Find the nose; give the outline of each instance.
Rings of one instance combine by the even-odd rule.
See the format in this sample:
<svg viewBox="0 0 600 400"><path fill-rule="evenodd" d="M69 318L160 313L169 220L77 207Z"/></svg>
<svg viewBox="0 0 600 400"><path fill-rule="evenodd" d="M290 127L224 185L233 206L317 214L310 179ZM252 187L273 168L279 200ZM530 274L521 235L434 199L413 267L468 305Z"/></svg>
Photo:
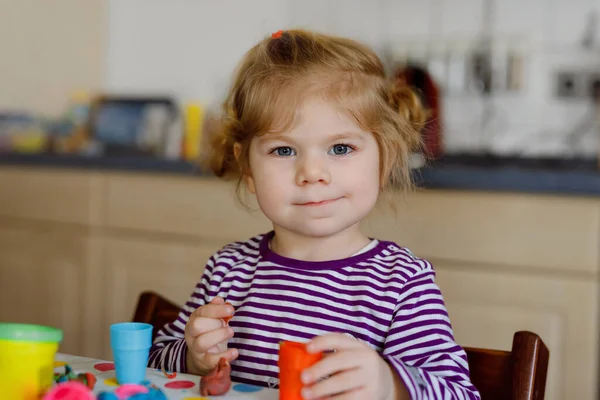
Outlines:
<svg viewBox="0 0 600 400"><path fill-rule="evenodd" d="M300 186L315 183L320 183L329 184L331 180L331 174L328 167L327 162L319 157L304 156L297 159L296 184Z"/></svg>

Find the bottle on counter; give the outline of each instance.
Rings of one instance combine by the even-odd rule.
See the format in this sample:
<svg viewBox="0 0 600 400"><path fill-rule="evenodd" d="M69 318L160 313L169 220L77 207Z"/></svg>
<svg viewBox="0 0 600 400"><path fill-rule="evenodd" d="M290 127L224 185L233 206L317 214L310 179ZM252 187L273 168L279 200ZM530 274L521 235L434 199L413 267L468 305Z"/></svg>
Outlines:
<svg viewBox="0 0 600 400"><path fill-rule="evenodd" d="M63 124L69 127L62 132L55 140L54 149L59 153L75 153L88 152L87 146L89 146L89 138L88 123L92 100L92 96L88 93L84 91L77 91L71 94L68 108L64 116Z"/></svg>
<svg viewBox="0 0 600 400"><path fill-rule="evenodd" d="M183 159L190 161L196 161L200 158L201 152L202 141L204 121L205 111L203 106L198 103L188 103L184 109L184 132L182 149Z"/></svg>

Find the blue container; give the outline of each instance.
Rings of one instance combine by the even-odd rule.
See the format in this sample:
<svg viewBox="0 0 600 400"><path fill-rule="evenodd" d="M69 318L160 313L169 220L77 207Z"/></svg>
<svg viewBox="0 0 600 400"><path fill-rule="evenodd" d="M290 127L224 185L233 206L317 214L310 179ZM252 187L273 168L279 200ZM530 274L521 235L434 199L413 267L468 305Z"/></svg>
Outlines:
<svg viewBox="0 0 600 400"><path fill-rule="evenodd" d="M116 374L116 379L119 384L141 384L145 379L146 371L150 348L152 344L152 325L143 323L120 323L112 325L110 329L110 336Z"/></svg>

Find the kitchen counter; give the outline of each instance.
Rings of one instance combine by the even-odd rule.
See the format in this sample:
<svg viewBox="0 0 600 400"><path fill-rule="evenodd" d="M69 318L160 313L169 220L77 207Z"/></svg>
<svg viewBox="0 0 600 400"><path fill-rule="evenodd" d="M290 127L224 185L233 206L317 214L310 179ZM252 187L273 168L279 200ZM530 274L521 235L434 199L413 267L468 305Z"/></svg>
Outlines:
<svg viewBox="0 0 600 400"><path fill-rule="evenodd" d="M96 157L76 155L29 154L0 154L0 165L15 165L41 167L50 167L84 169L114 171L134 171L156 173L165 173L187 175L212 176L212 174L202 170L193 164L185 161L177 160L169 160L144 157Z"/></svg>
<svg viewBox="0 0 600 400"><path fill-rule="evenodd" d="M481 156L447 156L423 168L415 169L413 175L417 186L425 188L533 193L588 196L600 196L600 171L596 169L596 160L538 160ZM189 162L137 157L91 157L72 155L26 154L0 154L0 165L20 165L24 166L70 168L115 171L129 171L145 173L159 173L210 177L212 174Z"/></svg>

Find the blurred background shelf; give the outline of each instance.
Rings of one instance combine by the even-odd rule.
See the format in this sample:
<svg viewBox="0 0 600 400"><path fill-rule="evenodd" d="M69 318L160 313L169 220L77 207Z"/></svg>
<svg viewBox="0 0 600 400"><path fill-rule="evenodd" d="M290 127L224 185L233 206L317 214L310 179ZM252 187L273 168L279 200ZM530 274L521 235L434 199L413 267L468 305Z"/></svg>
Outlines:
<svg viewBox="0 0 600 400"><path fill-rule="evenodd" d="M76 155L32 154L0 153L0 166L4 165L57 168L82 169L113 171L131 171L159 173L206 175L206 172L201 170L197 165L183 160L169 160L146 157L129 157L125 156L99 157Z"/></svg>
<svg viewBox="0 0 600 400"><path fill-rule="evenodd" d="M564 195L600 196L600 173L596 168L596 160L588 159L571 159L549 158L531 159L515 157L508 157L468 155L442 156L425 167L413 170L413 177L417 186L424 188L512 192L557 194ZM95 157L76 155L30 154L0 154L0 166L13 166L79 169L105 171L118 171L148 173L155 173L211 177L212 173L193 163L181 160L169 160L146 157L127 157L123 156L103 157Z"/></svg>

